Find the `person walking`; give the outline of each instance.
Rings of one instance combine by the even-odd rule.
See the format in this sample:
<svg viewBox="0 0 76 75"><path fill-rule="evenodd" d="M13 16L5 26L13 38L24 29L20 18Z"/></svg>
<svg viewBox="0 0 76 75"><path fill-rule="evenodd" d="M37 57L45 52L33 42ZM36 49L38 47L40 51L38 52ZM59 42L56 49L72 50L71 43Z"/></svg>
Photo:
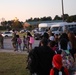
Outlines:
<svg viewBox="0 0 76 75"><path fill-rule="evenodd" d="M4 48L4 44L3 43L4 39L2 35L1 34L0 32L0 48L3 49Z"/></svg>
<svg viewBox="0 0 76 75"><path fill-rule="evenodd" d="M26 47L27 49L27 39L24 35L23 38L23 51L24 51Z"/></svg>
<svg viewBox="0 0 76 75"><path fill-rule="evenodd" d="M76 40L75 36L73 32L69 32L68 35L69 41L71 42L72 48L71 47L70 51L74 59L74 61L76 61L75 57L76 58L75 54L76 56Z"/></svg>
<svg viewBox="0 0 76 75"><path fill-rule="evenodd" d="M17 35L17 50L19 47L21 52L21 45L22 41L19 35Z"/></svg>
<svg viewBox="0 0 76 75"><path fill-rule="evenodd" d="M50 74L50 70L52 67L52 59L55 54L56 53L52 50L51 49L48 45L48 40L44 38L45 39L42 39L41 45L42 46L36 47L32 50L31 51L29 54L30 59L29 57L30 65L29 63L30 68L31 69L29 69L31 74L44 75L49 75ZM30 60L31 60L31 61L30 62Z"/></svg>
<svg viewBox="0 0 76 75"><path fill-rule="evenodd" d="M12 40L12 44L15 52L16 50L17 52L17 36L18 35L14 34L12 39L11 42Z"/></svg>
<svg viewBox="0 0 76 75"><path fill-rule="evenodd" d="M34 43L34 39L30 32L27 32L27 42L28 40L27 45L28 52L30 52L31 49L32 51L32 44Z"/></svg>

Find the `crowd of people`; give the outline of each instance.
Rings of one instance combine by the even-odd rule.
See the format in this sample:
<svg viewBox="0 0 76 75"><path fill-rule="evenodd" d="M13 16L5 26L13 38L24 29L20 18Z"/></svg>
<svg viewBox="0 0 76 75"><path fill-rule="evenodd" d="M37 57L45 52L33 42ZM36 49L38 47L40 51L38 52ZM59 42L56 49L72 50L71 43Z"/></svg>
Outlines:
<svg viewBox="0 0 76 75"><path fill-rule="evenodd" d="M60 35L52 33L52 32L48 34L48 32L46 32L44 33L42 38L37 47L32 48L32 44L34 44L34 39L30 32L27 32L27 35L22 37L24 38L22 39L21 40L20 36L14 33L14 35L11 41L12 41L12 46L13 44L14 51L18 51L18 50L22 51L23 50L24 52L25 48L27 48L28 54L27 62L27 66L26 69L30 69L29 70L31 74L32 75L36 74L37 75L70 75L69 70L75 67L76 57L76 38L74 34L75 33L70 32L66 33L63 33ZM1 34L0 37L0 47L3 48L4 48L3 43L3 38ZM21 45L23 41L23 48L21 48Z"/></svg>
<svg viewBox="0 0 76 75"><path fill-rule="evenodd" d="M30 52L31 49L32 51L32 44L34 43L34 39L30 32L26 32L28 33L22 37L21 37L15 32L13 32L12 35L13 35L11 41L13 48L14 51L23 51L27 50L25 51ZM4 49L4 38L0 32L0 48L3 49Z"/></svg>
<svg viewBox="0 0 76 75"><path fill-rule="evenodd" d="M28 53L29 52L30 52L31 49L32 51L32 44L34 43L34 39L30 32L29 33L28 31L26 36L24 35L21 40L20 36L14 33L14 35L11 41L12 41L12 46L13 44L14 51L19 51L17 50L24 51L26 48ZM21 45L23 41L23 47L21 49Z"/></svg>
<svg viewBox="0 0 76 75"><path fill-rule="evenodd" d="M61 35L51 33L50 37L47 32L45 32L42 39L41 40L39 44L40 45L36 47L30 51L28 56L27 63L28 63L26 68L29 69L29 70L31 74L32 75L36 74L37 75L70 75L69 70L70 70L75 67L76 57L75 58L76 50L76 39L74 33L70 32L66 33L62 33Z"/></svg>

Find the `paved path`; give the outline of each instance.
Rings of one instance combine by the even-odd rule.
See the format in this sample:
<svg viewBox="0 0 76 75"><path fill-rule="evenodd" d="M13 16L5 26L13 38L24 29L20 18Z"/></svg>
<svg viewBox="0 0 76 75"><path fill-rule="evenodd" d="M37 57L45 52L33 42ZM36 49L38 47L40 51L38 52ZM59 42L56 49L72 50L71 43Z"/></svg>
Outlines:
<svg viewBox="0 0 76 75"><path fill-rule="evenodd" d="M28 52L26 51L14 51L11 40L13 38L5 38L4 41L4 49L0 49L0 52L4 52L13 53L17 53L24 54L28 54ZM39 43L39 40L35 40L35 43L33 45L33 49L36 45L37 47ZM22 48L23 46L23 42L21 46Z"/></svg>
<svg viewBox="0 0 76 75"><path fill-rule="evenodd" d="M5 38L4 41L4 49L7 50L13 50L13 48L11 40L13 38ZM37 47L39 43L39 40L35 40L34 44L33 45L33 49L36 45ZM21 47L23 47L23 43L22 42Z"/></svg>
<svg viewBox="0 0 76 75"><path fill-rule="evenodd" d="M0 52L12 53L23 54L28 54L28 52L26 51L17 51L4 49L0 49Z"/></svg>

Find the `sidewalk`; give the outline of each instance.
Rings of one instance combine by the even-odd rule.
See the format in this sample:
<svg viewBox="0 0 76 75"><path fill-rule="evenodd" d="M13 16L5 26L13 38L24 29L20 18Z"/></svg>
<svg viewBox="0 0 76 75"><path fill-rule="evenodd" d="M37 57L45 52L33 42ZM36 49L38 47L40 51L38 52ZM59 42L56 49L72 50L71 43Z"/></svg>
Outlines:
<svg viewBox="0 0 76 75"><path fill-rule="evenodd" d="M11 49L11 50L4 49L0 49L0 52L12 53L23 54L28 54L28 52L26 51L22 51L18 50L20 51L15 51Z"/></svg>

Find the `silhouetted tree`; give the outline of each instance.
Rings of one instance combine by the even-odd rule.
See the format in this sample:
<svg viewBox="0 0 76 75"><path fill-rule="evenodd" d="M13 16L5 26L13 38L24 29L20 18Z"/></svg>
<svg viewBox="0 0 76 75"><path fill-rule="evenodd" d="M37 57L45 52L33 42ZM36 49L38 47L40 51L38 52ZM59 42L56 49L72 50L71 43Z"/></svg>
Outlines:
<svg viewBox="0 0 76 75"><path fill-rule="evenodd" d="M53 20L62 20L62 18L57 15L56 15Z"/></svg>
<svg viewBox="0 0 76 75"><path fill-rule="evenodd" d="M72 17L68 17L66 21L68 22L72 22L73 20L73 18Z"/></svg>
<svg viewBox="0 0 76 75"><path fill-rule="evenodd" d="M39 18L34 18L33 21L39 21Z"/></svg>
<svg viewBox="0 0 76 75"><path fill-rule="evenodd" d="M64 21L66 21L69 16L68 14L64 14L64 15L61 15L61 18L64 16Z"/></svg>
<svg viewBox="0 0 76 75"><path fill-rule="evenodd" d="M49 16L48 18L47 16L47 21L51 21L52 19L53 18Z"/></svg>
<svg viewBox="0 0 76 75"><path fill-rule="evenodd" d="M18 30L22 29L23 26L21 22L17 20L18 21L13 21L12 25L12 29Z"/></svg>
<svg viewBox="0 0 76 75"><path fill-rule="evenodd" d="M3 21L2 23L1 21L1 25L6 27L7 25L7 21Z"/></svg>

